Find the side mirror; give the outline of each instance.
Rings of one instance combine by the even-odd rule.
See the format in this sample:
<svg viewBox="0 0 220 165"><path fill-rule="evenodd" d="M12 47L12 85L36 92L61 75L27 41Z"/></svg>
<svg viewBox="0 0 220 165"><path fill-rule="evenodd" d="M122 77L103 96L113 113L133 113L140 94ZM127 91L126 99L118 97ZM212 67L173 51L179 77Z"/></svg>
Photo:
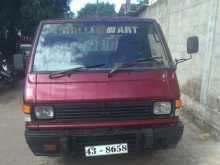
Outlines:
<svg viewBox="0 0 220 165"><path fill-rule="evenodd" d="M197 36L191 36L193 37L189 37L187 40L187 53L190 54L198 53L199 49L199 40Z"/></svg>
<svg viewBox="0 0 220 165"><path fill-rule="evenodd" d="M176 64L184 62L192 59L192 54L197 53L198 53L199 49L199 38L196 36L192 36L188 38L187 41L187 52L190 56L190 57L185 59L185 58L176 59Z"/></svg>
<svg viewBox="0 0 220 165"><path fill-rule="evenodd" d="M15 70L19 71L23 71L25 66L23 65L25 65L24 62L24 56L21 54L14 54L13 61Z"/></svg>

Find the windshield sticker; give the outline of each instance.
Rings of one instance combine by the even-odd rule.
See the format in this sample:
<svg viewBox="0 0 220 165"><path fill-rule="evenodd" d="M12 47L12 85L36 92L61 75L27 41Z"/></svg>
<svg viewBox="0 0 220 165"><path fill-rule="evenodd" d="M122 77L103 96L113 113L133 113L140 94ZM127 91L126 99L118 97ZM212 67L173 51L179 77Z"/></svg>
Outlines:
<svg viewBox="0 0 220 165"><path fill-rule="evenodd" d="M137 32L138 27L136 26L122 26L118 27L107 27L107 33L110 34L136 34Z"/></svg>
<svg viewBox="0 0 220 165"><path fill-rule="evenodd" d="M138 26L107 26L109 27L103 26L86 26L82 27L75 25L76 26L71 25L67 25L63 26L57 25L56 26L52 25L46 25L44 28L44 32L48 34L49 33L57 34L68 35L82 33L93 33L114 34L136 34L138 29Z"/></svg>

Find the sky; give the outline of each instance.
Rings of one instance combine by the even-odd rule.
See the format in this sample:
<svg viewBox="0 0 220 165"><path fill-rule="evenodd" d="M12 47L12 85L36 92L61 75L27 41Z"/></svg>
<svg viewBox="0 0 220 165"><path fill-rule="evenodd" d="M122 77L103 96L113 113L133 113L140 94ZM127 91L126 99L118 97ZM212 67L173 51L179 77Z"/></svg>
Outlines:
<svg viewBox="0 0 220 165"><path fill-rule="evenodd" d="M77 11L78 11L88 3L96 3L97 0L72 0L71 4L70 5L71 11L74 11L72 12L77 13ZM121 4L125 3L127 1L125 0L99 0L99 2L105 2L114 3L116 7L116 12L118 12L121 6ZM135 3L138 1L136 0L131 0L131 3Z"/></svg>

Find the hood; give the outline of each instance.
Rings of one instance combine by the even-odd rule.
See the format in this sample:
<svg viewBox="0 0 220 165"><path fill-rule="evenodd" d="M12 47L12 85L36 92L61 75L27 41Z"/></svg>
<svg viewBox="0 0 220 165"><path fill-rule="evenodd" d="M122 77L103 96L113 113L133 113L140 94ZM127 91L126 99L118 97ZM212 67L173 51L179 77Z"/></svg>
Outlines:
<svg viewBox="0 0 220 165"><path fill-rule="evenodd" d="M175 70L166 70L164 71L123 72L115 73L112 77L108 77L107 73L86 73L72 74L69 78L68 76L60 78L54 79L49 79L48 75L44 74L32 75L27 76L26 86L31 86L28 90L32 88L31 97L34 97L34 102L46 103L51 102L81 102L100 101L129 100L152 99L179 99L179 89L176 77ZM32 98L25 98L30 100Z"/></svg>

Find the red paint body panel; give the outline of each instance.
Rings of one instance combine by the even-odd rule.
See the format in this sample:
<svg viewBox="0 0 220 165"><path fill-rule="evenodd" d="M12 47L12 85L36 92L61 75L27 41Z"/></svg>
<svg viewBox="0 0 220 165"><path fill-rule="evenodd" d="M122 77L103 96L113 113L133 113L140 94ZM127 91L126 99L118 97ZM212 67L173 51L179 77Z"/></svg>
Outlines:
<svg viewBox="0 0 220 165"><path fill-rule="evenodd" d="M163 100L174 100L180 97L178 84L176 79L175 70L168 70L162 71L152 71L130 72L120 72L115 74L109 78L106 73L86 73L74 74L70 77L65 77L57 79L49 79L48 75L37 75L35 80L32 75L28 75L26 82L25 93L25 101L35 100L36 103L66 102L78 102L101 101L126 100L158 99Z"/></svg>
<svg viewBox="0 0 220 165"><path fill-rule="evenodd" d="M36 75L34 74L28 74L25 80L25 84L24 97L24 102L27 103L34 103L36 98L35 95L36 97L36 82L37 84Z"/></svg>
<svg viewBox="0 0 220 165"><path fill-rule="evenodd" d="M112 127L116 128L121 127L128 127L147 126L158 125L169 124L173 124L178 122L180 118L176 117L170 117L168 118L152 119L146 120L142 120L124 121L113 121L103 122L77 123L42 123L38 125L39 124L32 124L30 123L26 124L26 127L30 129L36 130L37 129L41 130L56 129L73 129L82 128L80 129L87 128L105 128Z"/></svg>

